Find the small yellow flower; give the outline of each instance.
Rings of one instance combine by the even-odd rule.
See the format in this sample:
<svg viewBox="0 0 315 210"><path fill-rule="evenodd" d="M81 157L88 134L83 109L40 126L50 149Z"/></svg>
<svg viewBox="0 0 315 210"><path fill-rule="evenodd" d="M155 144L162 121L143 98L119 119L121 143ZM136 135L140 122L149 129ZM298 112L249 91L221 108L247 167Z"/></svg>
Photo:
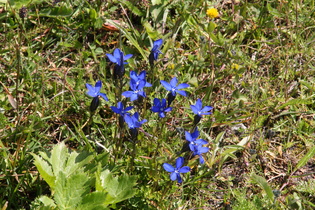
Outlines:
<svg viewBox="0 0 315 210"><path fill-rule="evenodd" d="M208 9L206 13L207 13L207 15L211 18L215 18L219 17L219 14L217 9L215 8L211 8L209 9Z"/></svg>
<svg viewBox="0 0 315 210"><path fill-rule="evenodd" d="M239 69L239 65L235 63L234 62L231 66L232 69L238 70Z"/></svg>

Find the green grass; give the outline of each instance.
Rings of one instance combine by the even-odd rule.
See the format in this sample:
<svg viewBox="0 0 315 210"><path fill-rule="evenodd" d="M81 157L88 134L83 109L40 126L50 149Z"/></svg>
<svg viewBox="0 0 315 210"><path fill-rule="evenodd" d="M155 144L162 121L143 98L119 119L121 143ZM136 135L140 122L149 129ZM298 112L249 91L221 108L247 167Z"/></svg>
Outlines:
<svg viewBox="0 0 315 210"><path fill-rule="evenodd" d="M102 155L108 155L108 161L101 164L102 170L109 169L114 176L136 175L137 183L133 197L111 206L118 209L304 209L313 209L315 205L314 188L314 145L315 47L315 12L313 0L299 1L231 1L176 1L157 0L147 1L64 1L55 4L51 1L40 0L34 1L22 0L18 1L0 1L0 79L0 208L5 209L32 209L39 205L38 197L45 195L49 197L53 192L35 167L33 154L52 151L53 146L60 142L65 142L68 148L79 153L86 151L101 159ZM136 143L132 142L127 128L119 129L117 116L110 109L120 96L117 83L112 76L113 65L104 53L112 53L118 47L126 54L134 54L126 66L123 92L129 89L129 72L147 70L148 77L153 86L145 89L147 96L144 104L136 105L135 110L140 112L141 118L148 120L139 131ZM182 175L184 183L180 184L169 180L169 173L162 168L162 163L174 163L186 140L181 131L192 130L194 116L189 107L200 97L205 105L214 106L213 115L204 116L199 126L200 137L209 142L210 151L203 155L206 163L202 165L188 152L181 154L192 171ZM175 75L181 83L189 83L188 98L178 95L172 105L174 111L167 113L165 119L159 119L156 113L150 111L153 99L165 97L167 93L159 81L169 81ZM98 79L103 81L102 91L108 95L109 103L103 100L94 114L88 110L92 99L86 95L85 83L94 84ZM163 38L162 54L153 69L149 67L148 58L153 40ZM206 16L206 10L212 7L219 9L220 17L212 20ZM28 11L23 19L18 13L23 5ZM118 30L108 30L104 24L110 24ZM128 99L124 99L128 105L134 105Z"/></svg>

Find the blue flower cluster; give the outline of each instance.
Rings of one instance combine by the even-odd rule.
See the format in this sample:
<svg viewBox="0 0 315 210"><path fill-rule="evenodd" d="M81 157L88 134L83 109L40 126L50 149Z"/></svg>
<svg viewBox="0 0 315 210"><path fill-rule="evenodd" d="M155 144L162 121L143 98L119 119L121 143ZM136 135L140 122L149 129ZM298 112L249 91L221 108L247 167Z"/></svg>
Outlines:
<svg viewBox="0 0 315 210"><path fill-rule="evenodd" d="M200 133L199 133L197 125L201 120L203 115L211 115L213 107L209 106L202 106L202 101L198 98L195 104L191 105L191 109L194 114L194 128L192 132L185 131L185 137L189 148L193 156L199 156L199 163L204 165L205 161L202 154L210 151L208 147L203 146L209 143L203 139L198 139ZM168 91L167 98L153 98L153 104L150 109L152 112L157 113L160 118L165 118L167 112L171 112L173 109L171 106L172 102L176 99L177 94L187 97L187 93L184 89L189 87L189 85L185 83L178 84L178 80L177 77L173 77L169 82L162 80L160 80L161 85ZM117 102L117 106L110 106L111 110L118 115L119 121L119 125L122 129L125 123L129 129L129 133L132 139L136 140L138 133L138 129L148 120L144 119L140 120L140 114L136 111L132 113L134 106L129 106L125 107L126 103L125 99ZM146 79L147 74L145 70L138 73L135 71L130 71L129 90L122 92L122 88L120 94L132 102L141 100L146 97L146 93L143 89L153 86ZM125 74L125 65L129 63L125 62L134 55L130 54L125 55L120 49L115 49L113 54L106 54L109 60L114 64L113 73L113 78L116 80L122 81ZM178 184L182 182L181 173L186 173L190 171L190 167L184 166L184 157L178 157L175 162L175 167L174 167L168 163L164 163L163 167L166 171L171 173L169 178L173 181L177 180ZM99 98L103 98L104 100L108 101L106 94L101 92L102 83L99 79L94 86L86 83L87 95L93 97L90 107L91 112L95 112L100 103ZM163 53L160 50L163 43L162 39L154 41L152 49L149 56L149 63L151 67L155 64L153 63L158 60L158 56Z"/></svg>

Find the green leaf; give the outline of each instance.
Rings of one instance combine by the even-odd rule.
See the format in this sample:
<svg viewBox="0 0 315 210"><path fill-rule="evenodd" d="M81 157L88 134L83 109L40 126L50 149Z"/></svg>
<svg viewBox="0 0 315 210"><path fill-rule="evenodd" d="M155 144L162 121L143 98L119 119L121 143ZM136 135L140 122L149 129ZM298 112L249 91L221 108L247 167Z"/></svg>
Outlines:
<svg viewBox="0 0 315 210"><path fill-rule="evenodd" d="M134 14L138 16L144 16L144 14L140 9L135 6L135 4L129 1L121 1L121 3L122 3L126 6L127 6L128 9Z"/></svg>
<svg viewBox="0 0 315 210"><path fill-rule="evenodd" d="M312 101L311 100L303 99L293 99L283 104L276 109L281 109L287 106L292 105L308 104L312 104Z"/></svg>
<svg viewBox="0 0 315 210"><path fill-rule="evenodd" d="M42 177L47 183L50 187L50 188L54 189L55 187L55 177L52 171L52 169L50 165L40 157L33 153L31 153L35 160L34 159L34 164L37 168L37 169Z"/></svg>
<svg viewBox="0 0 315 210"><path fill-rule="evenodd" d="M312 147L303 158L299 161L294 170L294 172L304 166L310 159L314 157L315 153L315 147Z"/></svg>
<svg viewBox="0 0 315 210"><path fill-rule="evenodd" d="M208 25L207 31L208 33L212 33L216 27L216 24L214 22L210 21Z"/></svg>
<svg viewBox="0 0 315 210"><path fill-rule="evenodd" d="M146 22L143 23L144 28L145 26L146 31L151 39L155 40L159 38L159 33L155 30L154 29L150 24L150 23L146 21Z"/></svg>
<svg viewBox="0 0 315 210"><path fill-rule="evenodd" d="M55 201L59 209L74 209L78 206L77 205L81 203L83 197L88 193L90 189L89 184L89 177L84 173L75 174L69 177L65 177L67 176L61 171L60 171L57 176L56 181L56 186L54 196Z"/></svg>
<svg viewBox="0 0 315 210"><path fill-rule="evenodd" d="M282 17L281 16L281 15L278 10L272 7L271 6L268 2L267 5L268 12L274 16Z"/></svg>
<svg viewBox="0 0 315 210"><path fill-rule="evenodd" d="M44 9L40 10L39 14L38 14L39 16L48 17L67 17L71 16L73 12L72 8L64 4L65 5L59 6L61 7L56 7ZM36 15L35 12L34 15Z"/></svg>
<svg viewBox="0 0 315 210"><path fill-rule="evenodd" d="M64 171L64 170L66 163L66 159L68 158L69 154L67 150L67 148L64 143L65 142L62 142L58 144L54 146L54 147L51 154L51 161L53 172L55 175L56 176L58 175L60 171Z"/></svg>
<svg viewBox="0 0 315 210"><path fill-rule="evenodd" d="M57 207L55 203L54 204L54 200L46 196L41 196L37 199L41 202L42 202L45 207L57 208L55 207Z"/></svg>
<svg viewBox="0 0 315 210"><path fill-rule="evenodd" d="M209 33L209 35L213 42L216 42L214 43L219 44L219 40L217 36L212 33Z"/></svg>
<svg viewBox="0 0 315 210"><path fill-rule="evenodd" d="M273 191L272 193L272 189L268 184L265 178L262 177L255 174L252 174L251 177L251 179L259 185L266 193L271 202L273 202L274 196Z"/></svg>
<svg viewBox="0 0 315 210"><path fill-rule="evenodd" d="M135 186L136 182L136 177L134 176L122 175L118 177L113 177L110 171L108 170L104 170L100 175L101 185L106 192L109 192L106 196L106 204L114 204L124 200L130 198L135 195L135 189L134 191L133 186Z"/></svg>
<svg viewBox="0 0 315 210"><path fill-rule="evenodd" d="M93 192L83 197L81 205L77 208L80 209L84 210L89 209L89 210L96 209L94 210L103 209L108 209L105 204L106 197L106 193L104 192Z"/></svg>
<svg viewBox="0 0 315 210"><path fill-rule="evenodd" d="M83 172L84 168L82 167L84 166L90 162L94 157L90 153L86 152L81 152L80 154L74 151L70 153L70 155L68 159L67 158L66 166L63 171L68 176L73 174L74 173Z"/></svg>

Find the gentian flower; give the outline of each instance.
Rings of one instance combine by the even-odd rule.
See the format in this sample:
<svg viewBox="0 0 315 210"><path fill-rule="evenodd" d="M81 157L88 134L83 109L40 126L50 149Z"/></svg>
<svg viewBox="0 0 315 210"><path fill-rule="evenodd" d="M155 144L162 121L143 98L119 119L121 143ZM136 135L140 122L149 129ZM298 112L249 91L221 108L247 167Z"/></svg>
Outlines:
<svg viewBox="0 0 315 210"><path fill-rule="evenodd" d="M189 85L185 83L180 84L177 86L178 81L176 77L175 77L171 79L170 83L167 82L163 80L160 81L162 85L167 89L165 90L171 91L172 95L175 96L176 96L176 93L181 94L179 95L187 96L186 92L182 90L178 90L181 89L189 87Z"/></svg>
<svg viewBox="0 0 315 210"><path fill-rule="evenodd" d="M132 101L137 100L139 96L146 97L146 95L144 91L143 90L144 86L145 88L146 82L146 81L141 80L137 86L137 82L133 80L130 80L130 87L132 91L126 91L121 94L126 97L130 97L130 101Z"/></svg>
<svg viewBox="0 0 315 210"><path fill-rule="evenodd" d="M124 106L122 102L118 102L117 105L117 107L113 106L111 106L109 107L113 110L112 111L122 116L126 115L124 114L128 114L130 113L126 113L134 107L132 106L131 106L124 108Z"/></svg>
<svg viewBox="0 0 315 210"><path fill-rule="evenodd" d="M202 108L202 103L201 99L198 98L195 105L192 105L190 106L195 115L194 120L194 121L195 126L201 119L203 114L204 115L208 115L212 114L211 110L214 108L210 106L206 106Z"/></svg>
<svg viewBox="0 0 315 210"><path fill-rule="evenodd" d="M131 106L124 108L124 106L122 102L118 102L117 105L117 107L113 106L110 107L112 110L114 112L118 114L119 114L119 126L122 127L123 127L124 117L125 115L129 115L131 114L127 112L133 108L133 106Z"/></svg>
<svg viewBox="0 0 315 210"><path fill-rule="evenodd" d="M163 80L160 81L162 85L166 88L166 90L170 91L167 98L168 104L169 107L170 105L175 98L176 97L176 93L179 93L180 95L187 96L186 92L182 90L178 90L180 89L189 87L189 85L185 83L179 84L177 87L177 83L178 81L176 77L175 77L171 79L170 83L167 82Z"/></svg>
<svg viewBox="0 0 315 210"><path fill-rule="evenodd" d="M127 126L131 129L142 127L140 126L144 123L148 121L145 119L141 121L139 121L139 114L140 113L136 112L132 115L126 115L124 116L125 122L129 125Z"/></svg>
<svg viewBox="0 0 315 210"><path fill-rule="evenodd" d="M185 131L185 137L188 142L189 142L189 146L190 150L194 152L195 151L195 147L201 145L207 144L208 142L203 139L197 139L199 135L199 132L197 127L193 133L189 133L188 131Z"/></svg>
<svg viewBox="0 0 315 210"><path fill-rule="evenodd" d="M190 167L186 166L182 167L182 166L184 163L184 158L182 157L180 157L176 159L176 162L175 167L167 163L165 163L164 162L163 167L167 172L171 172L170 177L171 180L174 181L177 179L178 183L182 183L182 179L181 178L180 173L186 173L190 171Z"/></svg>
<svg viewBox="0 0 315 210"><path fill-rule="evenodd" d="M190 105L191 108L194 113L195 114L200 116L201 118L203 114L204 115L208 115L212 114L211 110L214 108L210 106L204 106L206 107L202 108L202 103L201 99L198 98L195 105Z"/></svg>
<svg viewBox="0 0 315 210"><path fill-rule="evenodd" d="M147 82L146 81L146 71L142 71L138 76L137 73L134 71L130 71L130 77L132 81L133 79L136 83L136 85L139 85L140 81L145 81L145 87L150 87L153 85Z"/></svg>
<svg viewBox="0 0 315 210"><path fill-rule="evenodd" d="M142 124L148 121L145 119L141 121L139 121L139 114L140 113L136 112L132 115L127 115L127 113L124 117L124 119L128 126L131 132L131 134L133 138L137 136L138 130L137 132L137 128L141 127Z"/></svg>
<svg viewBox="0 0 315 210"><path fill-rule="evenodd" d="M133 56L134 55L130 54L124 55L124 54L120 49L116 48L114 51L113 55L111 54L106 54L111 62L115 63L116 64L114 68L114 78L117 79L122 78L125 72L124 64L128 64L128 63L124 61L127 60Z"/></svg>
<svg viewBox="0 0 315 210"><path fill-rule="evenodd" d="M172 107L166 107L166 99L162 98L164 99L161 100L157 98L155 98L153 102L154 104L152 108L150 109L154 112L158 112L160 117L162 118L166 117L165 116L164 112L168 112L172 110Z"/></svg>
<svg viewBox="0 0 315 210"><path fill-rule="evenodd" d="M152 49L149 56L149 62L151 66L153 65L154 61L158 59L158 55L163 53L159 50L163 42L163 40L161 39L157 39L159 40L154 41Z"/></svg>
<svg viewBox="0 0 315 210"><path fill-rule="evenodd" d="M204 162L204 158L202 157L202 153L205 153L209 151L209 148L207 147L202 147L202 146L200 143L198 146L194 146L193 156L198 155L199 155L199 160L200 164L203 164Z"/></svg>
<svg viewBox="0 0 315 210"><path fill-rule="evenodd" d="M99 104L99 97L103 97L107 102L108 100L108 99L105 93L101 93L100 91L102 86L102 83L99 79L95 84L94 88L91 84L86 83L86 87L88 90L87 94L92 97L93 97L93 99L91 103L90 108L91 112L95 111Z"/></svg>

